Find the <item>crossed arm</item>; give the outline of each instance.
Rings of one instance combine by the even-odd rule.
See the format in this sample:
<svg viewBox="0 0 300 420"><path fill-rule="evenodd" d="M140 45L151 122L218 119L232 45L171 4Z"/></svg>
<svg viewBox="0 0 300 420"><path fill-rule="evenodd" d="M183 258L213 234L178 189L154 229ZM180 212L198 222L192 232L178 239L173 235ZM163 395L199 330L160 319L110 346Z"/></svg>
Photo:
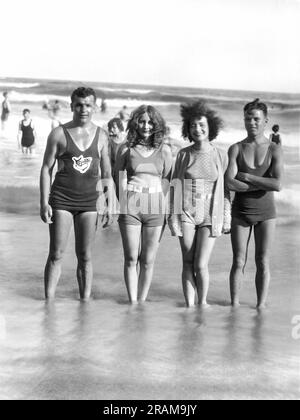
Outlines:
<svg viewBox="0 0 300 420"><path fill-rule="evenodd" d="M281 191L281 181L283 169L282 149L275 144L272 149L271 177L263 177L243 172L239 172L238 167L237 160L239 149L236 143L230 147L228 152L229 158L229 163L225 175L225 184L229 190L237 192L246 192L262 190L267 191Z"/></svg>

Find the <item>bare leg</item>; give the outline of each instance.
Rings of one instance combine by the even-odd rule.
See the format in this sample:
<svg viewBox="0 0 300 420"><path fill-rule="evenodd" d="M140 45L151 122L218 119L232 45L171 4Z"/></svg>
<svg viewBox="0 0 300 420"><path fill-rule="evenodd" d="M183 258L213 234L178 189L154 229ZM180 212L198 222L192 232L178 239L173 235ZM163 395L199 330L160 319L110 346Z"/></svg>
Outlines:
<svg viewBox="0 0 300 420"><path fill-rule="evenodd" d="M71 213L63 210L53 210L53 223L49 225L50 241L49 254L44 273L45 293L45 298L50 299L54 298L55 294L56 287L60 277L61 273L61 263L64 251L66 247L73 218Z"/></svg>
<svg viewBox="0 0 300 420"><path fill-rule="evenodd" d="M205 226L197 229L197 234L196 247L194 261L194 270L196 277L196 284L198 296L198 301L199 305L206 306L207 304L207 297L209 285L209 276L208 265L209 261L215 242L216 237L211 237L211 227Z"/></svg>
<svg viewBox="0 0 300 420"><path fill-rule="evenodd" d="M138 287L138 262L139 252L141 233L141 225L131 225L119 223L123 246L124 256L124 276L130 303L137 303Z"/></svg>
<svg viewBox="0 0 300 420"><path fill-rule="evenodd" d="M78 262L77 269L77 277L79 288L80 298L84 300L88 300L90 296L91 292L93 276L92 257L92 247L94 242L96 229L97 216L97 212L85 212L74 215L75 246L76 254Z"/></svg>
<svg viewBox="0 0 300 420"><path fill-rule="evenodd" d="M153 274L154 264L157 252L162 234L163 229L162 225L157 227L143 227L142 230L141 253L140 258L139 290L139 301L143 302L146 300L152 280Z"/></svg>
<svg viewBox="0 0 300 420"><path fill-rule="evenodd" d="M195 306L195 300L196 280L194 270L194 258L196 243L196 233L195 226L191 224L187 223L182 223L183 235L182 237L179 237L181 247L183 264L182 275L182 281L183 291L187 307Z"/></svg>
<svg viewBox="0 0 300 420"><path fill-rule="evenodd" d="M238 219L234 218L232 221L231 234L231 239L233 255L233 261L230 274L230 282L231 304L235 307L239 306L239 294L241 287L241 283L242 271L245 261L247 242L250 228L247 224L242 221Z"/></svg>
<svg viewBox="0 0 300 420"><path fill-rule="evenodd" d="M269 257L271 245L273 241L275 231L276 221L275 219L271 219L266 221L262 222L255 226L254 230L255 242L255 247L256 275L255 281L256 285L257 297L257 308L261 309L265 307L268 293L270 280Z"/></svg>

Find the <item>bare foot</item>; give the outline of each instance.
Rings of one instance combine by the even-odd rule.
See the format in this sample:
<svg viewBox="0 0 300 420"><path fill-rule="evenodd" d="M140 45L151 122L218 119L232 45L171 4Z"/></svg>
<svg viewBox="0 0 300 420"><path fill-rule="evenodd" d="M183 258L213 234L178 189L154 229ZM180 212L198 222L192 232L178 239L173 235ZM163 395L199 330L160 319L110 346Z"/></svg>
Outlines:
<svg viewBox="0 0 300 420"><path fill-rule="evenodd" d="M134 306L138 304L139 302L136 300L131 300L129 303L129 304Z"/></svg>
<svg viewBox="0 0 300 420"><path fill-rule="evenodd" d="M200 302L199 305L199 307L204 308L202 309L208 308L212 305L209 305L205 300L204 302Z"/></svg>
<svg viewBox="0 0 300 420"><path fill-rule="evenodd" d="M195 307L195 303L191 303L187 302L186 305L186 306L189 310L189 308L194 308Z"/></svg>
<svg viewBox="0 0 300 420"><path fill-rule="evenodd" d="M266 310L267 308L266 304L258 304L256 307L256 308L258 311L262 310Z"/></svg>

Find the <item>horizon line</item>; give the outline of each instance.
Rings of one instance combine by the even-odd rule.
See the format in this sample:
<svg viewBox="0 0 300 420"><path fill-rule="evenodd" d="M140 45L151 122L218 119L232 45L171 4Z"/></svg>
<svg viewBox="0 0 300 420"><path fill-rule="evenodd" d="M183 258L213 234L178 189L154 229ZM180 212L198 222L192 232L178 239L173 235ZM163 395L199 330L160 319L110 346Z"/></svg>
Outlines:
<svg viewBox="0 0 300 420"><path fill-rule="evenodd" d="M0 80L8 79L31 80L55 81L66 82L76 82L84 84L90 84L94 83L116 85L123 85L125 86L132 85L130 86L161 87L179 88L186 89L198 89L215 91L217 90L226 91L243 92L256 93L279 94L292 95L296 96L300 95L300 91L296 92L278 91L264 90L257 89L257 90L237 88L209 87L197 86L177 85L155 84L150 84L126 82L111 82L95 80L83 80L73 79L55 78L40 77L14 76L0 76Z"/></svg>

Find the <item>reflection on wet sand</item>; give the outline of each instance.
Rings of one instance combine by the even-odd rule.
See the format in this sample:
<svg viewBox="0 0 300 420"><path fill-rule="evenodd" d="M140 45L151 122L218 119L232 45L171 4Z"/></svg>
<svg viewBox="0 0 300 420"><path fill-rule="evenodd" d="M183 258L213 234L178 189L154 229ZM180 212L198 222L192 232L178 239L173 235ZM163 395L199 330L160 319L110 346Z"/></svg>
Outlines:
<svg viewBox="0 0 300 420"><path fill-rule="evenodd" d="M56 300L48 304L43 299L43 267L47 252L47 229L42 229L39 220L33 217L9 217L5 215L5 228L0 231L0 246L6 243L9 230L10 241L0 255L1 305L0 314L6 329L0 336L0 399L156 399L299 398L300 372L299 354L300 341L293 340L291 333L291 320L299 309L298 279L293 271L289 271L289 281L285 282L275 274L271 287L270 308L260 313L253 308L255 300L253 268L249 263L248 274L244 280L242 306L234 311L223 296L228 296L228 273L218 267L228 268L228 253L227 238L221 238L216 247L218 266L212 261L209 300L211 306L205 309L184 307L180 278L181 261L178 243L166 233L162 241L148 303L129 307L122 275L122 250L118 231L98 233L95 249L95 276L92 301L84 303L79 301L74 265L74 249L68 248L64 262L62 278L58 286ZM276 242L277 254L287 259L293 257L292 251L298 244L296 237L294 245L286 254L282 249L280 241ZM30 258L31 251L28 237L35 245L35 259ZM111 270L111 261L115 261L114 270ZM290 266L285 259L285 271ZM280 273L279 265L274 271Z"/></svg>

